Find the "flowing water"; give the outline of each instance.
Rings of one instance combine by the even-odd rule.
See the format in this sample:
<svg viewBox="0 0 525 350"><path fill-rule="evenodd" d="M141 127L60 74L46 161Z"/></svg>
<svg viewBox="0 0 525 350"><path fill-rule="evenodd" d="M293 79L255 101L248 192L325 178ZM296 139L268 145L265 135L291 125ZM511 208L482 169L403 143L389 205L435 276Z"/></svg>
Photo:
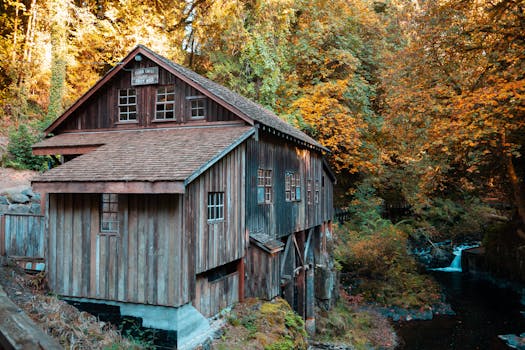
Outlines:
<svg viewBox="0 0 525 350"><path fill-rule="evenodd" d="M397 349L410 350L443 350L447 349L468 350L472 349L505 350L509 349L497 336L503 334L519 334L525 332L525 318L519 311L525 311L525 307L520 302L520 296L512 290L507 288L499 288L492 283L471 277L461 272L461 267L456 260L447 268L434 270L430 272L442 286L447 299L456 313L456 316L436 316L433 320L404 322L396 324L396 330L401 339L402 345Z"/></svg>

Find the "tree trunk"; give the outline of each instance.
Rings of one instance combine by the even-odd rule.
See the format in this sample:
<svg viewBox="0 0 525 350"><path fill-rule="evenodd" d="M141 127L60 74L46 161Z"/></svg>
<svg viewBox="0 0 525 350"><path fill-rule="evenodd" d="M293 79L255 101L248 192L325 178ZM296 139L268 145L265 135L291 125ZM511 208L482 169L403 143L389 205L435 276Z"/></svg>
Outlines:
<svg viewBox="0 0 525 350"><path fill-rule="evenodd" d="M525 226L525 195L524 197L522 182L519 176L517 175L513 160L512 154L510 152L504 151L504 154L508 177L512 187L513 196L514 204L517 208L517 212L520 222L520 226L523 227ZM520 228L517 232L519 236L523 239L525 239L525 234ZM506 138L504 133L502 139L504 146L506 143Z"/></svg>

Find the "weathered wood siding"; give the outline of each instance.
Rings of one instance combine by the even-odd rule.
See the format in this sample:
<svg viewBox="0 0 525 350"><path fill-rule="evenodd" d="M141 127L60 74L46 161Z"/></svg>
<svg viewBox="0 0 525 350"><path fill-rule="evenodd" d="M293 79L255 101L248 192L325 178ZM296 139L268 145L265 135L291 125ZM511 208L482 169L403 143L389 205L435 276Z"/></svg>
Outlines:
<svg viewBox="0 0 525 350"><path fill-rule="evenodd" d="M203 276L199 276L196 281L196 295L194 305L205 317L210 317L215 315L225 308L232 305L239 300L239 272L235 272L214 281L209 281L207 277Z"/></svg>
<svg viewBox="0 0 525 350"><path fill-rule="evenodd" d="M131 71L122 71L106 84L58 128L53 132L57 134L66 131L121 128L161 127L183 123L202 123L203 120L191 121L190 116L189 103L185 97L204 95L201 91L197 90L159 66L159 83L151 85L131 86ZM176 90L175 103L175 121L154 121L155 115L156 90L158 86L174 85ZM138 111L136 123L118 123L118 89L135 88L137 93L137 107ZM206 114L208 122L240 120L233 113L210 99L207 99ZM131 69L157 66L144 56L142 62L131 62L126 69Z"/></svg>
<svg viewBox="0 0 525 350"><path fill-rule="evenodd" d="M270 254L253 244L252 244L248 250L246 261L246 271L248 278L245 283L245 295L248 297L256 297L268 300L280 295L280 255L283 253Z"/></svg>
<svg viewBox="0 0 525 350"><path fill-rule="evenodd" d="M190 301L190 286L193 275L193 248L191 238L185 235L182 218L183 208L183 200L181 195L120 195L118 200L120 224L119 235L101 234L99 230L99 222L100 194L49 194L49 216L48 269L49 283L52 290L60 295L169 306L178 306Z"/></svg>
<svg viewBox="0 0 525 350"><path fill-rule="evenodd" d="M244 188L245 184L244 172L245 162L245 146L243 143L215 164L203 174L187 186L186 196L186 230L195 236L195 262L196 274L212 269L238 259L244 256L245 226L244 208L245 196ZM224 220L216 222L208 222L207 216L208 192L224 192Z"/></svg>
<svg viewBox="0 0 525 350"><path fill-rule="evenodd" d="M45 252L45 218L43 215L23 214L4 214L0 216L0 255L27 257L40 258L44 258Z"/></svg>
<svg viewBox="0 0 525 350"><path fill-rule="evenodd" d="M315 184L318 183L318 190L321 191L322 171L322 159L320 154L308 149L301 148L292 143L283 143L281 139L260 134L259 140L249 139L247 146L246 205L247 229L251 232L262 232L277 237L282 237L294 232L304 230L310 227L321 225L323 221L322 208L322 193L316 202L315 197ZM272 170L273 190L273 199L271 204L257 204L257 172L259 168ZM285 173L289 171L296 172L300 175L301 187L301 201L285 201ZM307 191L308 181L311 181L311 200L309 203Z"/></svg>
<svg viewBox="0 0 525 350"><path fill-rule="evenodd" d="M321 205L322 221L329 221L333 220L335 213L333 205L333 187L334 185L329 174L323 169L322 176L321 201Z"/></svg>

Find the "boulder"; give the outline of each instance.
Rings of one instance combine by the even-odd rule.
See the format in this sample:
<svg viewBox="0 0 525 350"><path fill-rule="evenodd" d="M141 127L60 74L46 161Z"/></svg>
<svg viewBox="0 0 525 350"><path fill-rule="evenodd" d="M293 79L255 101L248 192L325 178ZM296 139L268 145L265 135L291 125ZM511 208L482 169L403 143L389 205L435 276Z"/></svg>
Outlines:
<svg viewBox="0 0 525 350"><path fill-rule="evenodd" d="M21 214L28 214L30 211L30 207L26 205L20 204L11 204L9 207L9 211L10 213Z"/></svg>
<svg viewBox="0 0 525 350"><path fill-rule="evenodd" d="M41 214L41 207L39 203L32 203L30 207L30 213L35 214Z"/></svg>
<svg viewBox="0 0 525 350"><path fill-rule="evenodd" d="M9 205L7 204L0 204L0 214L7 213L9 210Z"/></svg>
<svg viewBox="0 0 525 350"><path fill-rule="evenodd" d="M27 195L21 193L15 192L13 193L8 193L8 199L11 203L15 203L22 204L27 203L31 200L30 199Z"/></svg>
<svg viewBox="0 0 525 350"><path fill-rule="evenodd" d="M31 196L31 201L34 203L40 203L41 201L41 195L38 193L34 193L32 197Z"/></svg>
<svg viewBox="0 0 525 350"><path fill-rule="evenodd" d="M31 198L35 196L35 194L30 187L29 187L25 189L20 192L22 194L27 196Z"/></svg>
<svg viewBox="0 0 525 350"><path fill-rule="evenodd" d="M431 259L430 266L434 268L439 267L448 267L454 258L454 256L452 252L438 247L433 247L430 252Z"/></svg>
<svg viewBox="0 0 525 350"><path fill-rule="evenodd" d="M499 338L505 342L507 346L514 349L525 350L525 338L518 336L514 334L508 334L506 335L499 335L498 338Z"/></svg>
<svg viewBox="0 0 525 350"><path fill-rule="evenodd" d="M8 205L9 203L9 202L6 196L0 196L0 205Z"/></svg>

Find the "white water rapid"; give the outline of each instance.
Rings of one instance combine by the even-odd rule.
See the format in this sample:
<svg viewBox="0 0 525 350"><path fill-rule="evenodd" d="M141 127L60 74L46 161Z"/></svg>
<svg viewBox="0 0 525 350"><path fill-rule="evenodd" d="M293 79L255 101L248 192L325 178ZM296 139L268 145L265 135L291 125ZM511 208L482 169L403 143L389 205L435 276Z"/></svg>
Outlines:
<svg viewBox="0 0 525 350"><path fill-rule="evenodd" d="M461 261L461 255L463 250L480 246L476 244L477 245L461 245L454 247L453 251L454 257L454 258L450 265L447 267L439 268L435 268L431 270L437 271L448 272L462 272Z"/></svg>

